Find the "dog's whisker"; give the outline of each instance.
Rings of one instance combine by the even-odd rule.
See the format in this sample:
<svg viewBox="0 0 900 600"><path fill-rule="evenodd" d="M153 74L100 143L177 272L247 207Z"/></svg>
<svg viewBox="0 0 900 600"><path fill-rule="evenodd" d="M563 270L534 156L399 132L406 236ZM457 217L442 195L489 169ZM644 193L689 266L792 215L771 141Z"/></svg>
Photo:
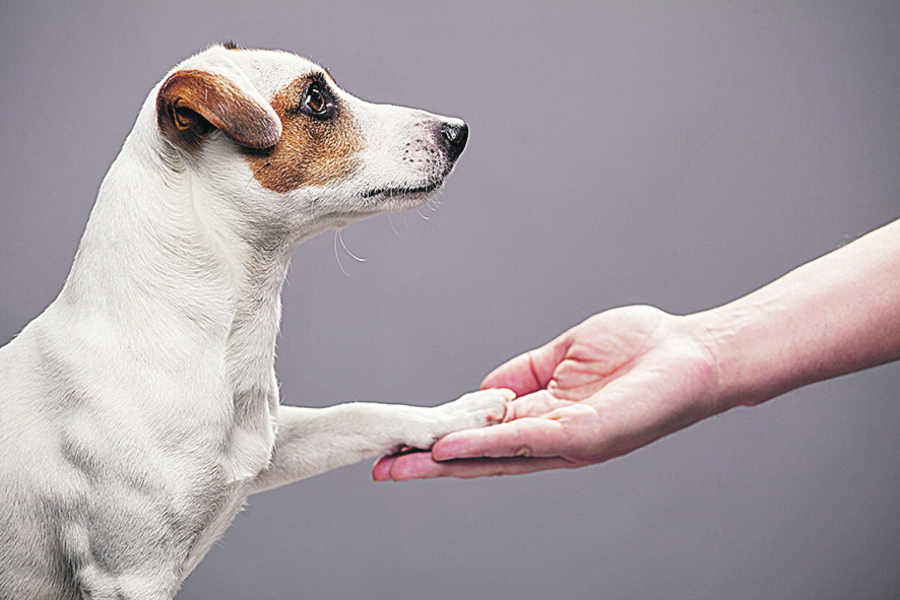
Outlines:
<svg viewBox="0 0 900 600"><path fill-rule="evenodd" d="M350 274L343 266L340 259L338 248L338 241L343 249L350 257L359 262L366 262L366 259L357 256L348 249L343 239L341 229L336 229L334 239L334 252L340 269L345 275L350 276Z"/></svg>
<svg viewBox="0 0 900 600"><path fill-rule="evenodd" d="M393 222L391 213L388 213L388 218L390 225L391 228L395 234L399 237L399 233L395 227Z"/></svg>
<svg viewBox="0 0 900 600"><path fill-rule="evenodd" d="M358 257L351 252L349 250L346 246L342 237L342 230L337 230L337 236L340 241L341 245L347 254L359 262L366 262L366 259Z"/></svg>
<svg viewBox="0 0 900 600"><path fill-rule="evenodd" d="M334 254L340 269L344 275L349 276L351 275L344 268L340 260L337 243L338 243L339 231L340 230L336 230L334 238Z"/></svg>
<svg viewBox="0 0 900 600"><path fill-rule="evenodd" d="M250 178L245 186L244 191L246 192L254 182L262 171L271 165L271 163L267 162L258 169L254 171Z"/></svg>

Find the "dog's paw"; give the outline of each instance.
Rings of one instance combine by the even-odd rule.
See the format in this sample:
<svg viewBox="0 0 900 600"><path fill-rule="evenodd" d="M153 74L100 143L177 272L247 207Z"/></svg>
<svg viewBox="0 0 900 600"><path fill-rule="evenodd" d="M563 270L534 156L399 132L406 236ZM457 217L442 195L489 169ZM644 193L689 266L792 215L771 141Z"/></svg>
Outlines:
<svg viewBox="0 0 900 600"><path fill-rule="evenodd" d="M506 414L506 404L516 397L515 393L508 389L497 388L478 391L466 394L454 401L444 404L439 408L450 414L457 421L453 430L483 427L502 422Z"/></svg>
<svg viewBox="0 0 900 600"><path fill-rule="evenodd" d="M462 430L480 428L502 422L506 414L506 404L516 396L510 389L490 389L469 393L455 400L436 407L425 408L418 418L406 422L400 448L407 447L423 450L428 449L440 438L450 433Z"/></svg>

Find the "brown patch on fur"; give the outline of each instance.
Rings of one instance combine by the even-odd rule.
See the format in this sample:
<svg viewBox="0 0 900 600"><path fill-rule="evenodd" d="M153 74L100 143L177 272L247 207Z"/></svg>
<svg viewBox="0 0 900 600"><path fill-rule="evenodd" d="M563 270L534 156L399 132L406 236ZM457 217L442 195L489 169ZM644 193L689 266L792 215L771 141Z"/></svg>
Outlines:
<svg viewBox="0 0 900 600"><path fill-rule="evenodd" d="M256 179L264 188L280 193L284 193L306 186L322 186L346 179L359 167L358 153L363 147L362 137L351 115L336 101L336 112L332 119L324 120L317 119L301 111L300 105L307 87L314 79L302 76L277 93L270 103L282 121L282 137L275 147L261 152L247 151L245 157Z"/></svg>
<svg viewBox="0 0 900 600"><path fill-rule="evenodd" d="M189 152L198 151L203 140L215 127L241 146L261 149L274 146L279 140L279 126L258 102L244 94L241 89L226 77L199 70L181 70L172 74L161 87L156 102L158 124L162 132L178 146Z"/></svg>

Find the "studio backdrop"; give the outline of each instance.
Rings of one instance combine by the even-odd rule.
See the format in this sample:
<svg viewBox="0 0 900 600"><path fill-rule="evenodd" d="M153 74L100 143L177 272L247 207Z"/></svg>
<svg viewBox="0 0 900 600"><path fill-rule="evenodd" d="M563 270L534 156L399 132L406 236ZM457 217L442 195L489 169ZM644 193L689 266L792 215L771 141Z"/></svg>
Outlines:
<svg viewBox="0 0 900 600"><path fill-rule="evenodd" d="M311 239L295 252L285 292L277 364L283 403L316 407L355 400L434 405L476 388L489 370L604 309L641 302L681 315L728 302L900 215L900 4L888 2L298 2L104 2L4 2L0 14L0 342L5 343L52 301L62 287L97 190L149 90L175 63L215 42L290 50L325 65L344 89L366 100L401 104L466 119L471 129L468 146L437 200L417 210L373 219ZM734 410L601 466L499 479L373 484L368 461L253 497L226 535L187 580L177 599L344 599L497 598L618 599L893 598L900 590L900 365L890 365L800 390L756 408Z"/></svg>

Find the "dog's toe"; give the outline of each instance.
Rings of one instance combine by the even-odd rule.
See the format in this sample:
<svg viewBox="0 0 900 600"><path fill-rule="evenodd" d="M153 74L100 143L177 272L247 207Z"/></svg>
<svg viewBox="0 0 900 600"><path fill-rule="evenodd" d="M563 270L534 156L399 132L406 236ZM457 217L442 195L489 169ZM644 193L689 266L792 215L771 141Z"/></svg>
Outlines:
<svg viewBox="0 0 900 600"><path fill-rule="evenodd" d="M496 424L502 422L506 414L506 406L508 402L515 398L515 393L508 389L498 388L478 391L467 394L455 401L445 405L449 409L465 414L470 422L469 427L478 427Z"/></svg>
<svg viewBox="0 0 900 600"><path fill-rule="evenodd" d="M484 393L493 396L489 399L494 405L489 409L486 417L487 425L491 425L499 423L503 421L506 415L507 409L507 403L516 397L515 393L508 389L503 388L484 390Z"/></svg>

